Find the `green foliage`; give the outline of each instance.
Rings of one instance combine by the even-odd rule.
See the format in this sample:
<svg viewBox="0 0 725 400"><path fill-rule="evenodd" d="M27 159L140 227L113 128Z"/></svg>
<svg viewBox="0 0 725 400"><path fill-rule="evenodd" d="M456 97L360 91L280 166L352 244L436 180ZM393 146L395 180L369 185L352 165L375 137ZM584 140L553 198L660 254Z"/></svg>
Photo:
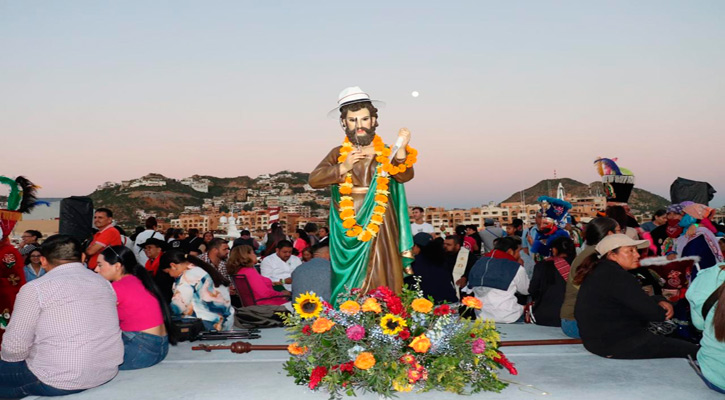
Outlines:
<svg viewBox="0 0 725 400"><path fill-rule="evenodd" d="M460 318L455 312L455 308L435 307L417 291L404 288L399 297L383 286L365 295L356 290L339 296L339 309L321 305L321 301L313 294L302 295L294 302L297 313L283 317L290 337L294 342L289 349L292 356L283 367L298 385L308 385L313 390L326 390L332 398L340 398L344 395L352 396L359 392L371 392L387 398L396 396L397 392L415 390L420 391L439 390L462 394L468 394L483 391L501 391L507 385L499 380L495 372L505 364L498 362L500 337L492 322L472 321ZM481 307L474 303L463 301L470 307ZM397 327L404 327L399 331L391 330Z"/></svg>

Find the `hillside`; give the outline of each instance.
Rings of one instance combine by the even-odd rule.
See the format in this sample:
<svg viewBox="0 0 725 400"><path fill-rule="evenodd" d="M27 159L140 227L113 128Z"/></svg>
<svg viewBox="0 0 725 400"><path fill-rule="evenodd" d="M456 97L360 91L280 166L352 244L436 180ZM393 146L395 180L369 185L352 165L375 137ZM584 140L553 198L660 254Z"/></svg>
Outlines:
<svg viewBox="0 0 725 400"><path fill-rule="evenodd" d="M601 181L596 181L589 184L585 184L569 178L562 178L560 179L553 179L543 180L528 188L523 190L526 204L535 204L537 198L542 195L555 196L559 182L564 186L565 194L577 197L595 196L604 193ZM660 208L664 208L671 203L663 197L639 188L635 186L629 201L630 206L633 210L646 211L653 211ZM521 191L518 191L507 198L503 203L514 202L521 202Z"/></svg>
<svg viewBox="0 0 725 400"><path fill-rule="evenodd" d="M125 227L139 225L134 213L140 209L163 218L181 213L186 206L202 206L205 199L222 198L229 203L247 201L248 189L264 190L275 189L288 185L292 193L305 193L304 185L307 183L308 173L281 171L275 174L254 178L248 176L228 177L223 178L210 176L196 175L189 178L199 181L204 179L208 180L208 193L200 192L171 178L166 177L160 174L152 173L137 179L156 180L162 180L167 183L163 186L145 186L129 187L119 186L101 189L95 191L88 196L92 198L95 208L104 207L114 210L114 218ZM329 196L329 190L316 192L321 196Z"/></svg>

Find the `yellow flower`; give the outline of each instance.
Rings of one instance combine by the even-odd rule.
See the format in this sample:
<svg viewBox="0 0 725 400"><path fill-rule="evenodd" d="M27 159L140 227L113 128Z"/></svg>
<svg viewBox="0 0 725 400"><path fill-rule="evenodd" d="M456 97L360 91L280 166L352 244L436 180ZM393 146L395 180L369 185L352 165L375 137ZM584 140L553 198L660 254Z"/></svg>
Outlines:
<svg viewBox="0 0 725 400"><path fill-rule="evenodd" d="M382 310L380 305L377 301L376 299L371 297L371 298L366 299L362 306L362 311L365 312L375 312L376 314L381 312Z"/></svg>
<svg viewBox="0 0 725 400"><path fill-rule="evenodd" d="M426 299L421 298L413 300L413 301L411 305L414 311L421 313L428 313L432 310L433 306L433 303Z"/></svg>
<svg viewBox="0 0 725 400"><path fill-rule="evenodd" d="M288 347L288 352L293 355L302 355L306 353L308 349L306 346L300 347L297 342L290 344Z"/></svg>
<svg viewBox="0 0 725 400"><path fill-rule="evenodd" d="M320 317L313 322L312 327L313 332L318 333L323 333L329 331L335 324L334 322L326 318L322 317Z"/></svg>
<svg viewBox="0 0 725 400"><path fill-rule="evenodd" d="M383 329L383 333L389 335L396 335L402 331L407 325L407 322L402 318L398 316L391 314L387 314L381 318L380 325Z"/></svg>
<svg viewBox="0 0 725 400"><path fill-rule="evenodd" d="M296 300L294 306L295 311L299 314L301 318L314 318L318 316L322 310L322 304L320 298L313 293L306 292L306 293L300 295Z"/></svg>
<svg viewBox="0 0 725 400"><path fill-rule="evenodd" d="M482 305L482 303L478 298L471 296L467 296L462 299L462 304L470 308L477 309L481 309Z"/></svg>
<svg viewBox="0 0 725 400"><path fill-rule="evenodd" d="M410 384L405 382L401 383L397 380L393 380L392 385L393 389L399 392L409 392L412 390L413 386Z"/></svg>
<svg viewBox="0 0 725 400"><path fill-rule="evenodd" d="M349 315L353 315L357 314L360 310L360 306L357 302L352 300L347 300L349 301L346 301L340 305L340 311L341 311Z"/></svg>
<svg viewBox="0 0 725 400"><path fill-rule="evenodd" d="M358 368L362 370L366 370L373 367L375 365L376 361L373 354L369 352L360 352L356 358L354 365Z"/></svg>
<svg viewBox="0 0 725 400"><path fill-rule="evenodd" d="M413 341L408 345L416 352L421 353L425 353L430 349L431 343L429 339L424 335L426 334L421 334L413 339Z"/></svg>

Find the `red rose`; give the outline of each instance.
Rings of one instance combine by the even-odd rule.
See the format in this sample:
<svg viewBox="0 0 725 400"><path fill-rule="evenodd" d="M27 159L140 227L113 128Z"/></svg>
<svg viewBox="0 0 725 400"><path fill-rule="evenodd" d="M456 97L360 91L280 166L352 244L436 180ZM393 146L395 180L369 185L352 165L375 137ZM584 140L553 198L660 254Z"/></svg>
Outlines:
<svg viewBox="0 0 725 400"><path fill-rule="evenodd" d="M407 329L403 329L398 335L399 338L403 340L407 340L410 336L411 334L409 330Z"/></svg>
<svg viewBox="0 0 725 400"><path fill-rule="evenodd" d="M318 366L313 369L313 370L310 377L309 388L311 389L315 389L315 388L327 374L328 372L327 368L322 366Z"/></svg>
<svg viewBox="0 0 725 400"><path fill-rule="evenodd" d="M311 336L311 329L310 325L305 325L302 330L302 333L309 336L310 334Z"/></svg>
<svg viewBox="0 0 725 400"><path fill-rule="evenodd" d="M434 315L439 316L450 314L451 312L450 306L446 304L444 304L439 306L434 309Z"/></svg>

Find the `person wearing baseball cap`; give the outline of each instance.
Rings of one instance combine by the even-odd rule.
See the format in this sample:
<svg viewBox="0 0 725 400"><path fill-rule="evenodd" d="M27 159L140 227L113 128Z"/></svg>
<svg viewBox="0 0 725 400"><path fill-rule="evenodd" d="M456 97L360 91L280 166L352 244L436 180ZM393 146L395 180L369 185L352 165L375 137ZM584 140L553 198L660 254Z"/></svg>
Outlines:
<svg viewBox="0 0 725 400"><path fill-rule="evenodd" d="M634 240L623 234L608 235L596 245L596 252L584 260L577 270L574 282L581 285L575 307L575 315L584 347L590 352L607 358L626 359L677 358L695 357L700 347L687 341L655 335L647 329L650 322L661 322L671 319L674 313L673 307L664 297L647 295L635 277L627 271L639 267L639 250L649 247L648 240Z"/></svg>

